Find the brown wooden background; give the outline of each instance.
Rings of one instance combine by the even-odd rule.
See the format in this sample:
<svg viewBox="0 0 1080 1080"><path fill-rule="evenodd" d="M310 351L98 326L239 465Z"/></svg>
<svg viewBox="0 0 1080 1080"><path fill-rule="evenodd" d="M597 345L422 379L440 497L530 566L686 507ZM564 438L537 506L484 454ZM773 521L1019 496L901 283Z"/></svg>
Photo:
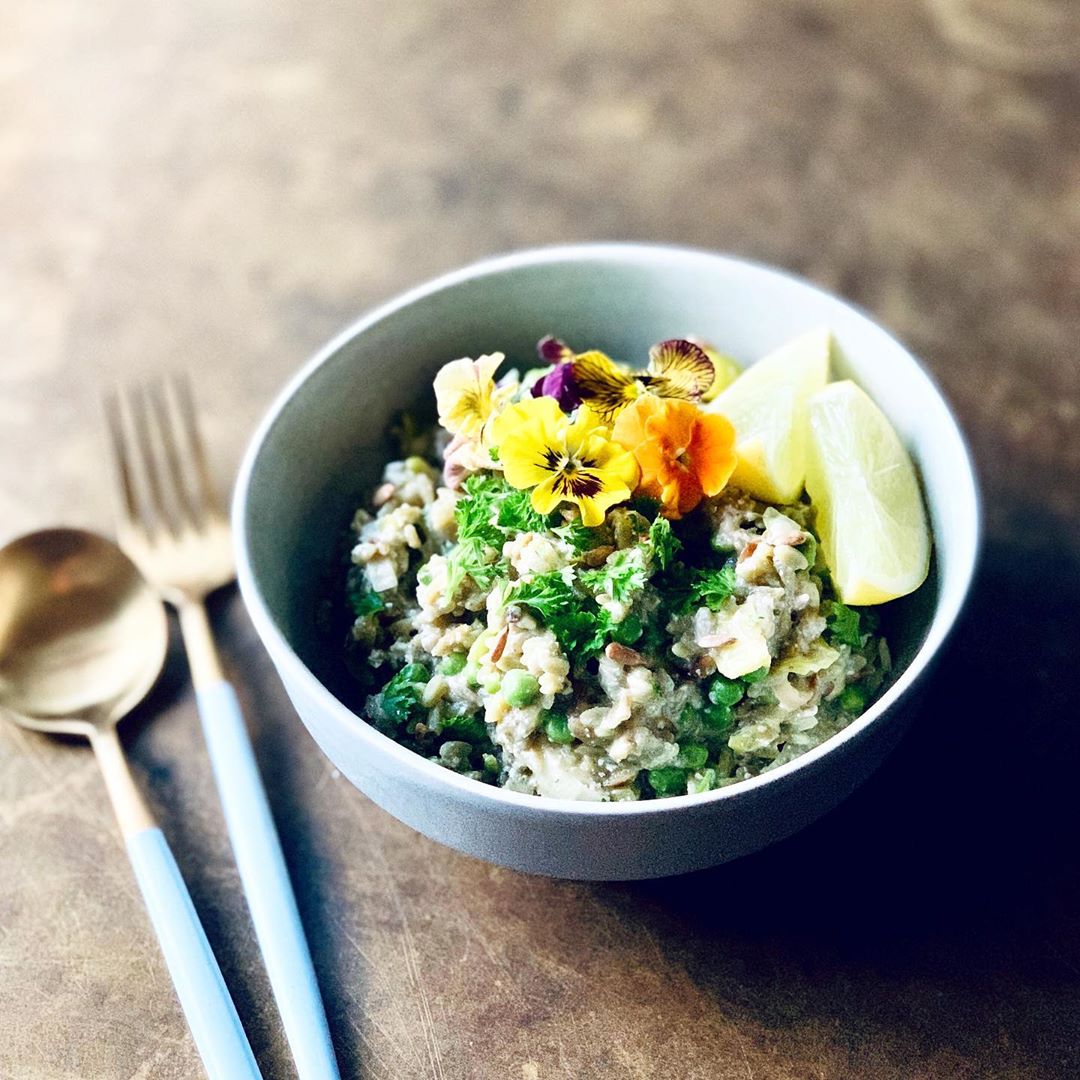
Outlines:
<svg viewBox="0 0 1080 1080"><path fill-rule="evenodd" d="M549 4L380 0L4 1L0 17L0 538L53 522L108 527L107 477L95 403L101 384L182 366L194 373L223 482L268 399L308 353L362 309L427 276L497 250L590 237L696 243L786 265L866 307L925 357L968 430L984 480L988 548L975 601L919 723L883 772L827 821L767 853L715 871L663 883L597 886L533 880L472 861L423 840L375 809L330 768L293 715L234 594L215 611L252 725L301 899L346 1076L387 1080L478 1078L1043 1078L1080 1076L1080 925L1078 648L1080 635L1080 11L1073 0L562 0ZM152 938L88 750L0 731L0 1076L21 1080L174 1080L198 1075L197 1059ZM236 883L182 664L175 655L162 685L127 735L134 759L172 840L268 1078L292 1074Z"/></svg>

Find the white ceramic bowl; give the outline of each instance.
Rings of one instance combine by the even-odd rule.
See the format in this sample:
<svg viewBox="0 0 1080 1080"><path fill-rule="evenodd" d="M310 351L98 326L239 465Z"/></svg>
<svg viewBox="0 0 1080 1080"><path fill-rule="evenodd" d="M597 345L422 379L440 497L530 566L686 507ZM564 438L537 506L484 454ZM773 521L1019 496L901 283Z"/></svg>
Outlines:
<svg viewBox="0 0 1080 1080"><path fill-rule="evenodd" d="M979 540L978 493L965 442L941 394L909 351L853 307L788 274L736 259L695 250L625 244L600 244L533 250L485 261L418 287L365 316L319 352L284 389L256 433L242 465L233 508L240 585L246 604L301 719L334 764L379 806L427 836L483 859L533 873L597 880L661 876L699 869L751 852L798 830L836 805L870 774L900 737L925 684L929 668L957 619L973 576ZM643 357L652 342L694 333L748 364L802 331L823 325L833 328L843 359L836 376L853 376L890 416L921 470L935 541L934 567L929 581L913 596L889 606L885 627L901 672L883 696L843 732L809 753L765 775L710 793L637 803L585 804L527 796L480 784L435 765L380 734L345 703L357 698L341 665L342 641L320 630L320 602L341 587L343 531L389 455L383 436L396 411L408 405L432 412L431 378L445 360L499 350L528 366L537 340L547 333L627 359Z"/></svg>

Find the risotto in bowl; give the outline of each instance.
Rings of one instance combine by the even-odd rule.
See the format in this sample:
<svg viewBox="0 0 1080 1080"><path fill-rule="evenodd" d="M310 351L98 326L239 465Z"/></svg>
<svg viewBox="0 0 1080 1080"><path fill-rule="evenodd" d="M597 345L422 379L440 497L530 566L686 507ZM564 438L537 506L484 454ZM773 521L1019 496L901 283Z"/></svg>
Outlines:
<svg viewBox="0 0 1080 1080"><path fill-rule="evenodd" d="M976 492L964 443L944 402L914 359L883 331L841 302L778 272L707 253L628 245L539 250L484 263L417 289L363 320L316 357L279 399L247 453L234 506L241 586L254 621L304 722L340 770L385 809L426 834L474 855L527 871L594 879L654 876L711 866L789 834L829 809L873 769L900 735L928 666L960 610L979 539Z"/></svg>

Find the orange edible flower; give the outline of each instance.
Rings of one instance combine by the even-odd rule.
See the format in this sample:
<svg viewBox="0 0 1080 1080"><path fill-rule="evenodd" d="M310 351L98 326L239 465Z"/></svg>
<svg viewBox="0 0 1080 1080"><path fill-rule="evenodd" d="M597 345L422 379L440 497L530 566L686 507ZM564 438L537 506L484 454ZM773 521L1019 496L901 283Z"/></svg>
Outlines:
<svg viewBox="0 0 1080 1080"><path fill-rule="evenodd" d="M638 491L660 501L662 515L676 520L693 510L705 496L713 496L723 489L735 468L734 429L728 421L719 415L705 412L691 402L643 395L625 407L615 421L612 438L632 452L641 470L641 478Z"/></svg>

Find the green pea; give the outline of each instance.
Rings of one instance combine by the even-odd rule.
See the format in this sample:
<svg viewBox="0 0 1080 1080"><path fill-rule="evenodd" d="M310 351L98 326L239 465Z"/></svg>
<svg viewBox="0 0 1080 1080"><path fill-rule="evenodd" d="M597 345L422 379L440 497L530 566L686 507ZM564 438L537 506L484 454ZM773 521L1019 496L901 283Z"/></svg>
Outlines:
<svg viewBox="0 0 1080 1080"><path fill-rule="evenodd" d="M487 678L483 685L484 690L491 695L499 693L502 688L503 683L503 679L498 673L494 673Z"/></svg>
<svg viewBox="0 0 1080 1080"><path fill-rule="evenodd" d="M502 693L509 705L516 707L525 707L532 704L539 694L539 683L535 677L527 672L520 669L514 669L506 673L502 680Z"/></svg>
<svg viewBox="0 0 1080 1080"><path fill-rule="evenodd" d="M686 793L687 787L687 770L672 766L648 770L647 775L648 781L654 792L659 797L677 795Z"/></svg>
<svg viewBox="0 0 1080 1080"><path fill-rule="evenodd" d="M745 689L738 681L729 679L722 675L717 675L709 688L708 695L711 703L732 706L742 699L745 693Z"/></svg>
<svg viewBox="0 0 1080 1080"><path fill-rule="evenodd" d="M680 744L678 756L675 763L679 767L692 770L698 769L705 765L708 758L708 749L705 745L689 743L687 744Z"/></svg>
<svg viewBox="0 0 1080 1080"><path fill-rule="evenodd" d="M498 759L494 754L484 753L482 757L484 771L491 775L496 776L501 772L501 767Z"/></svg>
<svg viewBox="0 0 1080 1080"><path fill-rule="evenodd" d="M769 666L767 665L741 676L743 682L749 684L758 683L765 679L769 672Z"/></svg>
<svg viewBox="0 0 1080 1080"><path fill-rule="evenodd" d="M405 459L405 466L411 471L415 473L426 473L430 471L430 467L426 461L421 457L413 455Z"/></svg>
<svg viewBox="0 0 1080 1080"><path fill-rule="evenodd" d="M448 676L452 676L460 673L466 666L466 655L462 652L454 652L444 657L439 665L439 669L441 673Z"/></svg>
<svg viewBox="0 0 1080 1080"><path fill-rule="evenodd" d="M849 713L858 714L865 710L867 703L867 693L861 688L850 684L841 693L838 700L841 709Z"/></svg>
<svg viewBox="0 0 1080 1080"><path fill-rule="evenodd" d="M631 614L612 627L610 633L612 640L619 644L630 646L639 640L644 630L641 620L635 615Z"/></svg>
<svg viewBox="0 0 1080 1080"><path fill-rule="evenodd" d="M716 733L722 733L728 730L732 724L732 715L730 706L723 704L712 704L704 707L702 711L702 717L706 726Z"/></svg>
<svg viewBox="0 0 1080 1080"><path fill-rule="evenodd" d="M574 741L574 737L570 731L568 724L568 717L564 712L546 711L543 715L543 723L545 732L549 740L553 743L561 745L568 745Z"/></svg>

